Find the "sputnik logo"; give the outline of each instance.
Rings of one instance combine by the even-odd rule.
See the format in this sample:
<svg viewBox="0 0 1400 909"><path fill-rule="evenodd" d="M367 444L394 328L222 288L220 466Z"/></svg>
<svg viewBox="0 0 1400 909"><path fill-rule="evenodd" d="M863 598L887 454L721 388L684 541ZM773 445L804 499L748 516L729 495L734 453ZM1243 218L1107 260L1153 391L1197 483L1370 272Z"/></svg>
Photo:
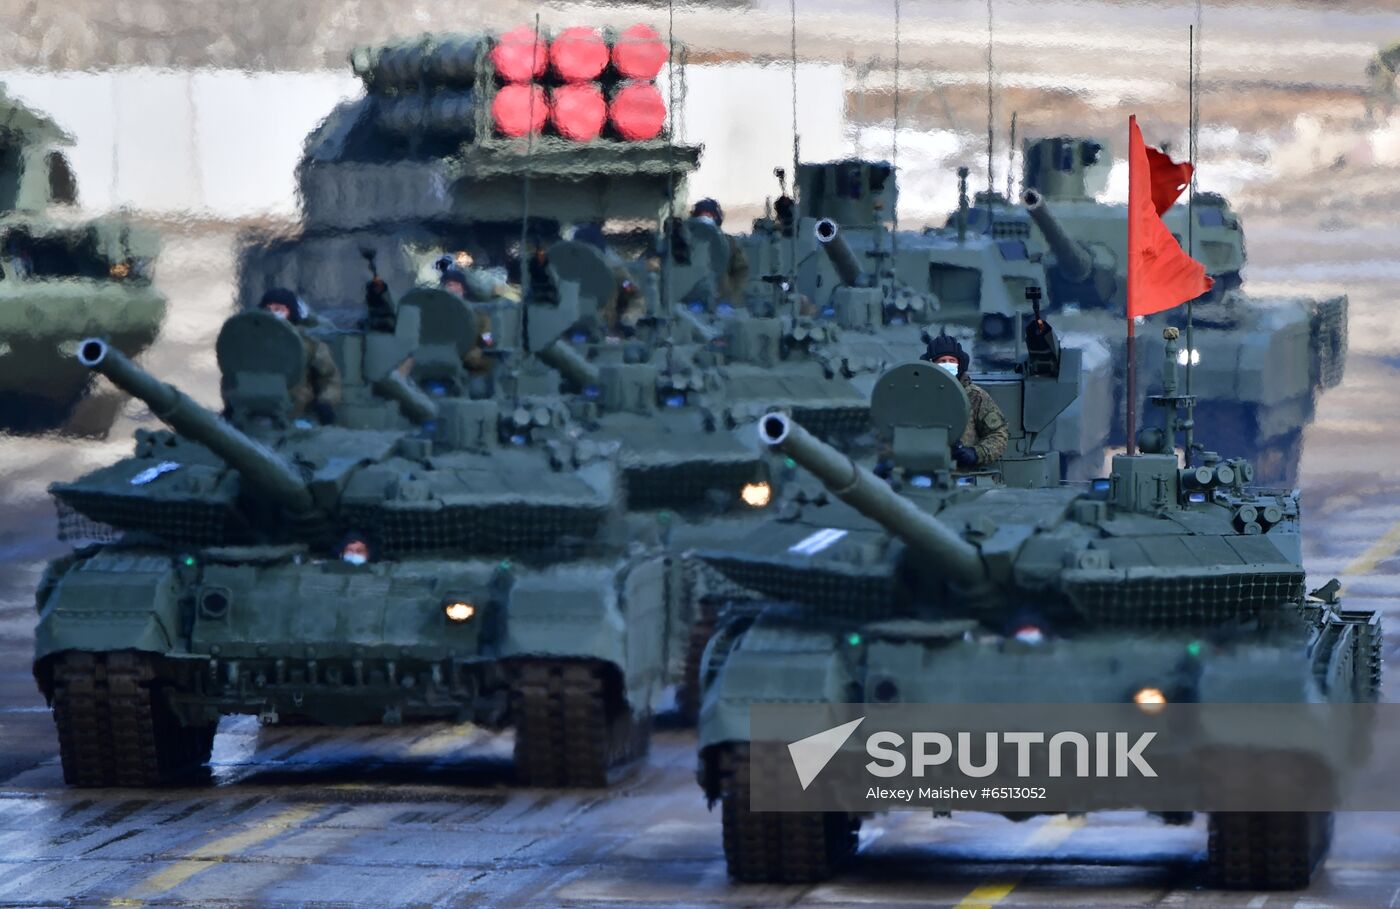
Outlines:
<svg viewBox="0 0 1400 909"><path fill-rule="evenodd" d="M861 717L855 720L836 726L789 744L788 749L802 788L805 792L808 787L841 748L866 717Z"/></svg>

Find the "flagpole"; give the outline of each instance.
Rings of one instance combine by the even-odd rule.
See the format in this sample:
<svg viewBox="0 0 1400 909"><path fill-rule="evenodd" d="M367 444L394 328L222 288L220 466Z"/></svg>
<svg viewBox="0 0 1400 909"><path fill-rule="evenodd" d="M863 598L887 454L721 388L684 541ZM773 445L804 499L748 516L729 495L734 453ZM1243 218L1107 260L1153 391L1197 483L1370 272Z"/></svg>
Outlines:
<svg viewBox="0 0 1400 909"><path fill-rule="evenodd" d="M1196 191L1196 95L1195 43L1194 24L1188 27L1188 146L1191 175L1187 191L1188 195L1187 253L1194 260L1193 228L1194 224L1194 198ZM1192 452L1194 445L1194 412L1192 375L1195 352L1193 333L1193 300L1187 299L1186 304L1186 351L1185 394L1187 398L1187 416L1184 437L1184 465L1189 468L1192 463ZM1197 13L1199 17L1200 7L1198 2Z"/></svg>
<svg viewBox="0 0 1400 909"><path fill-rule="evenodd" d="M1133 165L1132 156L1132 131L1136 116L1129 115L1129 166L1130 170L1129 209L1127 232L1128 261L1126 294L1127 312L1126 355L1126 452L1130 457L1136 453L1135 438L1136 378L1135 337L1133 312L1134 270L1133 265L1136 236L1132 208L1131 169Z"/></svg>

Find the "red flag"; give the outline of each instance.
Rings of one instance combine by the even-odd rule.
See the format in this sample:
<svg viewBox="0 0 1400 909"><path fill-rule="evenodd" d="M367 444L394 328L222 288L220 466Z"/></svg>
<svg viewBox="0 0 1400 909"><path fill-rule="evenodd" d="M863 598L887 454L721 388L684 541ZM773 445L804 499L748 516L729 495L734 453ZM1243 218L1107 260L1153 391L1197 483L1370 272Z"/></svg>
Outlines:
<svg viewBox="0 0 1400 909"><path fill-rule="evenodd" d="M1174 163L1167 154L1152 147L1145 147L1151 176L1152 201L1158 214L1163 215L1174 203L1189 184L1193 170L1191 163Z"/></svg>
<svg viewBox="0 0 1400 909"><path fill-rule="evenodd" d="M1168 309L1206 293L1213 285L1212 279L1206 276L1204 266L1187 255L1163 223L1160 212L1166 208L1160 204L1161 199L1169 197L1172 202L1180 191L1181 166L1172 164L1167 156L1157 152L1157 160L1150 157L1134 115L1130 118L1128 244L1128 280L1127 307L1129 320ZM1167 188L1159 195L1153 190L1160 185ZM1165 161L1165 169L1157 161Z"/></svg>

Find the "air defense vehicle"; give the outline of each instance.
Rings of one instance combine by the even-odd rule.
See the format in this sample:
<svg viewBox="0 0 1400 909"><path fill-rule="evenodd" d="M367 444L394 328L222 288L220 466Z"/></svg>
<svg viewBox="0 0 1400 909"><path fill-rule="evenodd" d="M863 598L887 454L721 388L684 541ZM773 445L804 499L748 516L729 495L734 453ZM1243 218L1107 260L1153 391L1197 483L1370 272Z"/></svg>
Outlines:
<svg viewBox="0 0 1400 909"><path fill-rule="evenodd" d="M1177 203L1162 216L1169 229L1215 280L1214 290L1193 305L1191 351L1181 348L1182 365L1190 364L1190 392L1197 397L1196 421L1210 429L1215 446L1249 456L1262 481L1283 484L1295 482L1304 427L1314 418L1318 393L1341 383L1347 346L1347 298L1259 297L1241 290L1246 254L1241 220L1221 195L1199 192L1191 205ZM1049 283L1047 300L1051 311L1064 310L1059 323L1102 336L1112 347L1121 374L1126 296L1126 206L1101 203L1090 194L1094 172L1105 170L1105 146L1098 141L1062 137L1027 140L1021 206L980 204L974 216L976 228L993 236L1016 236L1044 258ZM1155 375L1163 347L1153 336L1138 345L1139 374ZM1185 330L1184 307L1166 314L1169 323ZM1123 409L1123 376L1117 376L1117 410ZM1121 441L1121 421L1114 420L1115 440ZM1156 391L1151 383L1144 383L1144 397Z"/></svg>
<svg viewBox="0 0 1400 909"><path fill-rule="evenodd" d="M532 28L499 34L435 34L354 49L350 62L366 93L336 107L309 137L296 175L303 219L294 236L248 235L240 262L240 302L251 307L269 286L293 287L318 312L357 306L362 290L355 264L361 248L377 249L384 279L395 288L418 282L420 254L469 249L480 266L520 262L523 222L530 223L530 243L546 245L563 237L567 226L615 221L656 226L695 166L701 149L672 142L666 133L666 104L653 80L669 54L664 40L643 26L617 35L536 34ZM560 75L560 56L582 39L600 69Z"/></svg>
<svg viewBox="0 0 1400 909"><path fill-rule="evenodd" d="M154 263L160 245L156 234L115 216L83 221L75 215L77 183L63 150L73 140L53 122L0 91L0 431L35 432L64 429L84 434L105 435L121 401L113 396L88 396L92 375L72 358L72 347L83 337L100 333L125 354L135 356L155 340L164 319L166 300L152 285Z"/></svg>
<svg viewBox="0 0 1400 909"><path fill-rule="evenodd" d="M206 761L219 716L238 713L335 725L447 718L515 728L517 774L529 784L596 786L645 747L649 716L667 683L668 647L676 600L671 565L657 541L624 524L620 469L604 445L570 438L537 414L524 428L492 400L426 394L425 383L452 381L460 336L443 296L471 319L464 302L435 292L427 303L405 299L392 332L324 332L346 380L336 425L309 425L292 411L290 390L306 376L305 347L295 328L265 312L242 313L226 322L217 342L226 420L137 368L118 351L93 338L78 346L81 362L148 404L172 431L138 432L134 455L52 489L68 534L98 540L51 564L37 592L35 677L53 707L66 781L79 786L145 786L177 779ZM434 362L434 347L455 352Z"/></svg>
<svg viewBox="0 0 1400 909"><path fill-rule="evenodd" d="M723 613L703 659L698 776L708 800L721 804L726 859L731 876L740 881L812 881L830 875L856 845L857 814L764 812L752 808L750 708L782 703L1018 703L1032 690L1038 703L1133 703L1150 690L1157 700L1203 703L1254 701L1347 703L1374 700L1380 681L1380 625L1374 611L1342 609L1331 593L1305 594L1296 492L1252 488L1249 462L1210 455L1185 470L1173 446L1187 398L1178 391L1176 329L1166 329L1163 406L1169 418L1141 455L1116 455L1107 484L1061 484L1050 470L1028 471L1022 483L986 483L952 472L948 445L967 420L967 401L957 383L922 363L895 367L876 386L871 409L892 440L896 469L887 483L778 412L759 421L761 439L818 478L828 493L793 505L752 535L702 557L758 597ZM1305 887L1328 849L1330 815L1277 813L1211 815L1208 866L1217 883L1244 888ZM1022 422L1043 422L1062 402L1051 382L1026 376L1020 386Z"/></svg>

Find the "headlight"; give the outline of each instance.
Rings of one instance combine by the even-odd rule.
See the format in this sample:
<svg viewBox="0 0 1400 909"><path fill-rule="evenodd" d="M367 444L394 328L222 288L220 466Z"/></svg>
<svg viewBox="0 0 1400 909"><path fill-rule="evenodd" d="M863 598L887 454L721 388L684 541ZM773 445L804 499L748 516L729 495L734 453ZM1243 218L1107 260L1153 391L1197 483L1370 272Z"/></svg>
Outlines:
<svg viewBox="0 0 1400 909"><path fill-rule="evenodd" d="M1159 689L1154 687L1144 687L1136 692L1133 696L1133 701L1144 713L1153 714L1161 711L1167 703L1166 695Z"/></svg>
<svg viewBox="0 0 1400 909"><path fill-rule="evenodd" d="M770 485L766 482L758 482L745 484L741 490L741 499L747 505L754 508L761 508L767 506L771 500L772 492Z"/></svg>
<svg viewBox="0 0 1400 909"><path fill-rule="evenodd" d="M468 621L476 614L477 610L473 604L460 600L448 601L444 606L444 612L448 620L455 623L462 623Z"/></svg>
<svg viewBox="0 0 1400 909"><path fill-rule="evenodd" d="M1190 365L1199 365L1200 361L1200 351L1196 349L1190 349L1183 348L1178 351L1177 359L1180 366Z"/></svg>

